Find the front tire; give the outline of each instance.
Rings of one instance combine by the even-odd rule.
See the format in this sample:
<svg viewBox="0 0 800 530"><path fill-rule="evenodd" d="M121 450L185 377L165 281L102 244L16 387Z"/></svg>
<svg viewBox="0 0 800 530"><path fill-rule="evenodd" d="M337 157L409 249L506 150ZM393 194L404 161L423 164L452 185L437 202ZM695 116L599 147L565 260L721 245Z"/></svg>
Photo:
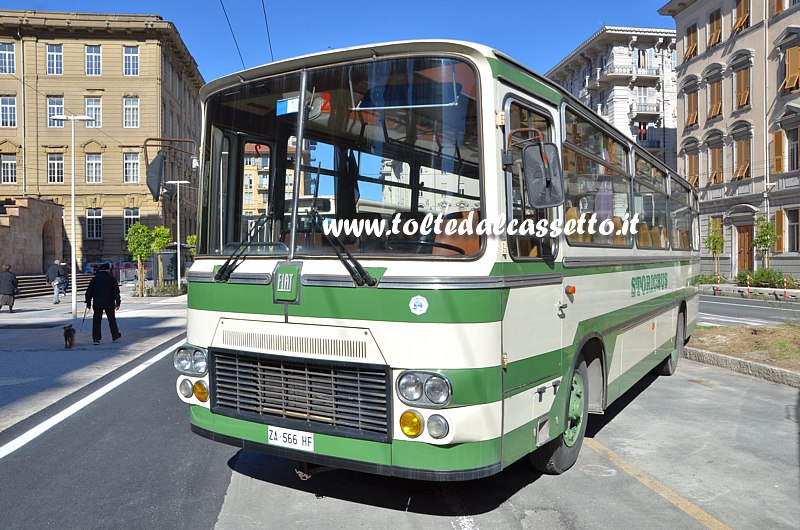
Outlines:
<svg viewBox="0 0 800 530"><path fill-rule="evenodd" d="M679 312L673 352L656 368L658 375L667 376L673 375L676 371L679 359L684 356L685 332L685 316L683 312Z"/></svg>
<svg viewBox="0 0 800 530"><path fill-rule="evenodd" d="M531 463L535 469L543 473L556 475L563 473L573 466L577 460L584 438L588 416L588 372L586 362L581 356L578 364L573 374L571 382L565 429L563 433L529 455Z"/></svg>

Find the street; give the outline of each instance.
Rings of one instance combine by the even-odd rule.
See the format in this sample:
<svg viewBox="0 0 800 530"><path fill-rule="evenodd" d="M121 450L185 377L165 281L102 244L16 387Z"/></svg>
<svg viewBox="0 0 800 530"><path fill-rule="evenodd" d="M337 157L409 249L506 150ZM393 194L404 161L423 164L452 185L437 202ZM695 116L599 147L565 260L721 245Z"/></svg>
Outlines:
<svg viewBox="0 0 800 530"><path fill-rule="evenodd" d="M130 361L0 433L0 476L5 480L0 499L0 528L37 528L55 525L70 528L259 528L352 527L459 528L593 528L630 527L793 528L800 519L798 463L798 390L684 360L673 378L648 376L603 415L591 417L581 455L575 467L562 476L539 476L522 460L496 476L474 482L443 484L410 481L339 470L323 471L305 482L298 479L292 462L211 442L190 432L187 410L175 394L175 369L163 346ZM61 420L9 453L8 447L55 416Z"/></svg>
<svg viewBox="0 0 800 530"><path fill-rule="evenodd" d="M800 304L794 303L785 303L781 301L767 301L718 296L700 295L700 303L699 326L755 326L774 325L788 322L800 324Z"/></svg>

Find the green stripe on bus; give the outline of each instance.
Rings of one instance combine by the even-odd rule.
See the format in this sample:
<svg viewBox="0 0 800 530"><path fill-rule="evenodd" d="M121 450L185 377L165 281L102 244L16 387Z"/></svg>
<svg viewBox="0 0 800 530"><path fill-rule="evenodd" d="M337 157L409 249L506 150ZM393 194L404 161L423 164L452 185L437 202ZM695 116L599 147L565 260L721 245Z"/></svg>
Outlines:
<svg viewBox="0 0 800 530"><path fill-rule="evenodd" d="M493 77L501 76L537 95L555 104L560 104L563 98L561 94L547 86L530 75L508 63L492 57L487 57L487 60L492 70Z"/></svg>
<svg viewBox="0 0 800 530"><path fill-rule="evenodd" d="M489 275L495 277L544 273L561 273L566 277L571 277L652 269L691 265L691 260L674 260L676 261L619 265L589 266L564 267L562 263L542 262L515 262L495 263Z"/></svg>
<svg viewBox="0 0 800 530"><path fill-rule="evenodd" d="M661 345L654 351L638 362L619 377L607 385L608 405L622 395L632 387L669 355L673 349L674 338Z"/></svg>
<svg viewBox="0 0 800 530"><path fill-rule="evenodd" d="M500 437L488 440L447 445L436 445L414 441L392 440L392 465L399 467L444 471L471 469L493 465L501 461L501 440ZM459 425L459 429L469 429L469 425Z"/></svg>
<svg viewBox="0 0 800 530"><path fill-rule="evenodd" d="M350 288L338 288L302 286L300 292L300 304L288 306L289 316L420 323L484 323L501 321L503 311L500 290L490 289L450 290ZM192 309L252 314L284 315L284 305L272 303L272 286L263 285L189 282L188 307ZM419 315L412 313L409 307L410 300L417 295L424 297L428 304L427 312Z"/></svg>
<svg viewBox="0 0 800 530"><path fill-rule="evenodd" d="M468 369L454 369L436 370L449 379L453 390L453 395L448 407L454 407L492 403L500 400L502 396L502 376L500 365L492 367Z"/></svg>
<svg viewBox="0 0 800 530"><path fill-rule="evenodd" d="M537 420L533 420L505 434L503 438L502 459L502 465L505 467L513 463L522 457L532 452L536 447L536 441L534 433Z"/></svg>
<svg viewBox="0 0 800 530"><path fill-rule="evenodd" d="M314 453L318 454L383 465L391 465L391 446L385 443L326 435L315 432L314 437ZM209 431L240 439L267 444L267 436L268 426L264 424L232 418L215 414L203 407L192 405L190 409L190 423Z"/></svg>

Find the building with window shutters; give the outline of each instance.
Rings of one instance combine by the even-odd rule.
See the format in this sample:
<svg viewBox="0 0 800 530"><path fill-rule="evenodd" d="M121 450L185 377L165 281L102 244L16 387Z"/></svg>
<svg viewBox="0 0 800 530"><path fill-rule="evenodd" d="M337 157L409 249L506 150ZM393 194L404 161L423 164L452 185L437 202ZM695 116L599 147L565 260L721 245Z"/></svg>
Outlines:
<svg viewBox="0 0 800 530"><path fill-rule="evenodd" d="M676 168L676 116L675 31L670 29L604 26L574 50L547 73L548 76L621 131L627 131L632 139L672 168Z"/></svg>
<svg viewBox="0 0 800 530"><path fill-rule="evenodd" d="M176 236L177 210L174 186L164 185L157 203L146 183L146 163L155 157L158 147L143 149L145 139L161 137L200 139L201 115L197 93L204 82L195 62L173 24L156 15L136 15L0 10L0 199L28 197L50 200L64 207L64 258L70 256L70 245L74 243L80 265L97 259L127 258L126 231L137 221L149 226L164 225ZM163 180L197 180L189 155L164 149ZM196 232L197 185L189 184L181 188L181 237ZM70 234L71 155L75 159L76 210L76 235ZM50 119L57 114L92 116L93 122L75 121L75 144L71 146L71 122ZM192 145L175 143L176 147L191 151Z"/></svg>
<svg viewBox="0 0 800 530"><path fill-rule="evenodd" d="M798 157L798 131L800 127L800 0L671 0L658 13L675 18L678 40L678 167L701 191L701 238L705 238L711 227L720 227L725 239L725 249L721 257L722 274L729 277L741 271L762 267L761 257L752 247L756 217L766 214L775 225L778 241L770 253L770 266L796 276L800 275L800 161ZM706 273L712 270L712 257L704 248L703 268Z"/></svg>

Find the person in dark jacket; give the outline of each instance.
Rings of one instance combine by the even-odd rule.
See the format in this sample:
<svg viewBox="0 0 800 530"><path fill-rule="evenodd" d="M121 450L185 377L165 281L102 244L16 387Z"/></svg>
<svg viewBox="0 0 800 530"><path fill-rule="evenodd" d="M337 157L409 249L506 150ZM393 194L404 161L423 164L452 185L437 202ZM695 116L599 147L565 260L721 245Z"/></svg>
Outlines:
<svg viewBox="0 0 800 530"><path fill-rule="evenodd" d="M105 311L109 323L112 339L115 343L121 336L116 322L115 311L119 309L121 301L119 287L116 280L110 273L109 264L105 263L100 265L98 272L91 281L85 293L85 301L87 310L94 306L92 333L93 343L99 346L101 338L101 325L103 312Z"/></svg>
<svg viewBox="0 0 800 530"><path fill-rule="evenodd" d="M53 264L48 269L46 273L46 281L54 288L54 298L53 303L56 304L60 303L59 296L59 287L65 276L64 270L60 264L60 260L56 259Z"/></svg>
<svg viewBox="0 0 800 530"><path fill-rule="evenodd" d="M18 285L18 280L13 272L11 272L11 265L5 264L2 268L2 272L0 272L0 310L4 305L9 305L9 312L13 313L14 300Z"/></svg>

